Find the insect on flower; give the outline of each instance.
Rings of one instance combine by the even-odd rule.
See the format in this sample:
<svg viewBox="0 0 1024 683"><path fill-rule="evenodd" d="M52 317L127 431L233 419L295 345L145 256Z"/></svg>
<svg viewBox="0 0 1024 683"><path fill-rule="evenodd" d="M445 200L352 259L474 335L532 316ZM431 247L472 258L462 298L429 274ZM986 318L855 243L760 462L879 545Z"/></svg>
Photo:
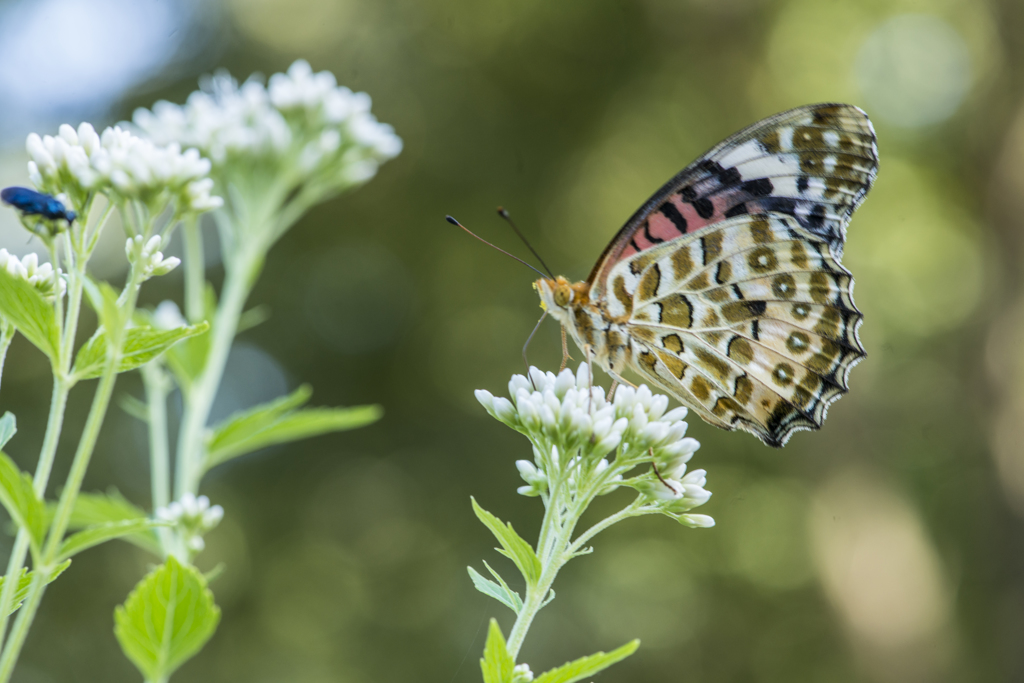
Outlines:
<svg viewBox="0 0 1024 683"><path fill-rule="evenodd" d="M767 445L780 448L795 431L821 428L829 405L848 391L848 372L866 355L857 333L863 317L852 299L853 278L841 263L847 224L873 183L878 167L876 138L867 114L852 105L826 103L801 107L769 117L727 138L681 171L640 207L605 249L586 280L575 283L549 273L535 282L545 314L553 316L588 358L618 382L630 384L621 374L629 368L650 385L665 391L715 427L751 432Z"/></svg>
<svg viewBox="0 0 1024 683"><path fill-rule="evenodd" d="M628 367L650 384L666 391L709 423L724 429L749 431L769 446L782 447L794 431L821 428L828 406L848 390L848 371L866 355L857 333L863 317L852 300L853 277L840 263L849 219L870 188L878 168L875 134L865 112L848 104L821 104L801 107L764 119L725 140L675 176L641 207L608 245L586 281L573 284L564 278L542 278L535 283L545 311L555 317L582 350L617 381Z"/></svg>
<svg viewBox="0 0 1024 683"><path fill-rule="evenodd" d="M22 187L9 187L0 191L0 200L22 212L26 216L36 215L49 220L64 220L70 225L77 217L76 212L67 209L64 204L53 196Z"/></svg>

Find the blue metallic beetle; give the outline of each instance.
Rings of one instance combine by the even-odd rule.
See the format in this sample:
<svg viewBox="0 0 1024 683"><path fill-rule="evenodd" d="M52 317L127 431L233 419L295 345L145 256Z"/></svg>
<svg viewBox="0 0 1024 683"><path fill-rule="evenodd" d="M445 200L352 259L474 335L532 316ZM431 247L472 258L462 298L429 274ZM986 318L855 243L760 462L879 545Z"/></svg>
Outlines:
<svg viewBox="0 0 1024 683"><path fill-rule="evenodd" d="M62 202L50 195L44 194L28 188L18 187L9 187L0 191L0 198L4 203L14 207L19 210L25 215L37 215L50 220L64 219L70 225L77 217L76 212L67 209Z"/></svg>

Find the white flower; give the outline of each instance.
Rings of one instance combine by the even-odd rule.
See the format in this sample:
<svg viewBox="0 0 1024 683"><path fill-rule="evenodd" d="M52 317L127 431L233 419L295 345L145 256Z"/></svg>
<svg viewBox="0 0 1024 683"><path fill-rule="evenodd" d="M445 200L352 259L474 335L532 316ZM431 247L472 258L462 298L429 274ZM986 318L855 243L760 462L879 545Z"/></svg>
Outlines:
<svg viewBox="0 0 1024 683"><path fill-rule="evenodd" d="M527 663L517 664L513 669L511 683L529 683L534 680L534 675Z"/></svg>
<svg viewBox="0 0 1024 683"><path fill-rule="evenodd" d="M69 192L79 198L92 191L107 193L115 199L137 199L148 200L154 197L176 198L181 212L199 212L219 207L223 200L210 195L212 184L204 181L210 170L210 162L202 158L197 150L190 149L183 152L177 143L159 146L120 127L107 128L100 136L89 123L82 123L77 130L66 124L60 126L57 136L30 134L25 144L31 160L28 165L31 181L42 191L50 193Z"/></svg>
<svg viewBox="0 0 1024 683"><path fill-rule="evenodd" d="M662 512L691 525L701 525L682 520L682 514L706 502L711 494L703 488L706 482L704 469L687 473L687 464L701 444L687 435L686 408L667 411L668 397L654 394L645 386L637 387L619 386L612 401L608 401L603 388L592 385L588 364L582 363L575 374L567 369L557 375L530 367L528 376L514 375L508 385L510 399L494 396L484 389L476 392L477 399L492 416L527 436L534 445L534 461L519 460L516 465L526 485L519 488L519 493L530 496L543 495L562 478L575 491L596 491L596 496L610 492L623 485L635 487L652 511ZM649 472L629 479L624 474L646 463L653 466Z"/></svg>
<svg viewBox="0 0 1024 683"><path fill-rule="evenodd" d="M241 85L224 71L201 80L201 89L191 94L183 106L163 101L156 103L151 110L137 109L132 117L134 125L157 144L177 144L196 148L215 165L214 174L226 179L234 168L238 173L251 172L251 163L264 162L277 167L277 176L292 178L297 185L317 179L328 191L367 180L375 174L379 163L399 155L403 145L390 126L381 123L370 113L371 103L369 96L338 85L333 74L326 71L315 73L307 62L299 59L284 73L273 74L265 87L257 78L251 78Z"/></svg>
<svg viewBox="0 0 1024 683"><path fill-rule="evenodd" d="M161 521L170 523L181 535L187 548L193 552L199 552L206 546L202 536L217 526L223 517L223 508L218 505L211 506L208 497L203 495L197 497L191 493L185 493L179 501L175 501L164 507L158 508L155 513L155 517Z"/></svg>
<svg viewBox="0 0 1024 683"><path fill-rule="evenodd" d="M162 240L161 236L153 236L144 245L142 235L127 239L125 249L126 255L130 262L136 262L142 273L143 280L153 276L158 276L166 274L178 266L181 261L176 257L164 257L163 253L158 250L161 246Z"/></svg>
<svg viewBox="0 0 1024 683"><path fill-rule="evenodd" d="M50 263L39 263L38 254L30 253L21 259L11 254L5 249L0 249L0 267L6 270L10 274L26 281L34 287L48 300L53 301L55 293L62 298L66 291L66 280L61 270L57 269L56 284L54 277L54 269Z"/></svg>

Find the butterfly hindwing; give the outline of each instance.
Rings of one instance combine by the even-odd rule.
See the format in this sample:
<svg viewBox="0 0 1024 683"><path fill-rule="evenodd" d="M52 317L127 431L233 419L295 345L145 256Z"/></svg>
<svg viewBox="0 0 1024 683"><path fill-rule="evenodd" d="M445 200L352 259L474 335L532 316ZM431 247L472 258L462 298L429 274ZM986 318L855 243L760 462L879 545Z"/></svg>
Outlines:
<svg viewBox="0 0 1024 683"><path fill-rule="evenodd" d="M723 141L673 178L634 214L606 249L590 276L593 300L603 295L611 269L619 262L726 219L740 215L773 212L792 216L800 227L822 240L836 257L842 254L847 221L870 187L877 172L877 151L874 132L866 115L856 107L843 104L820 104L797 108L763 120Z"/></svg>
<svg viewBox="0 0 1024 683"><path fill-rule="evenodd" d="M750 430L771 445L782 445L794 430L820 427L829 404L846 391L848 370L865 355L856 333L862 316L852 301L852 278L833 256L827 242L799 225L793 216L772 213L736 216L693 235L685 235L619 262L608 275L613 295L606 301L609 313L627 321L627 329L642 351L633 357L634 370L669 391L715 425Z"/></svg>

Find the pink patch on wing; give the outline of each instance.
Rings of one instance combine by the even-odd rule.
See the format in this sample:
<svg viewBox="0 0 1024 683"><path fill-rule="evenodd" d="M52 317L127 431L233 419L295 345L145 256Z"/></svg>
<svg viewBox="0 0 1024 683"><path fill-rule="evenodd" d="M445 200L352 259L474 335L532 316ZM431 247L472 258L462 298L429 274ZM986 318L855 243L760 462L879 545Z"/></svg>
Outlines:
<svg viewBox="0 0 1024 683"><path fill-rule="evenodd" d="M618 262L638 253L685 234L690 234L725 219L725 212L740 202L735 201L742 192L738 187L715 195L709 198L714 208L712 215L707 218L702 218L691 203L683 201L679 194L674 194L660 207L651 213L648 218L637 226L625 248L609 265ZM680 232L676 223L666 215L666 206L669 202L686 222L686 232Z"/></svg>

